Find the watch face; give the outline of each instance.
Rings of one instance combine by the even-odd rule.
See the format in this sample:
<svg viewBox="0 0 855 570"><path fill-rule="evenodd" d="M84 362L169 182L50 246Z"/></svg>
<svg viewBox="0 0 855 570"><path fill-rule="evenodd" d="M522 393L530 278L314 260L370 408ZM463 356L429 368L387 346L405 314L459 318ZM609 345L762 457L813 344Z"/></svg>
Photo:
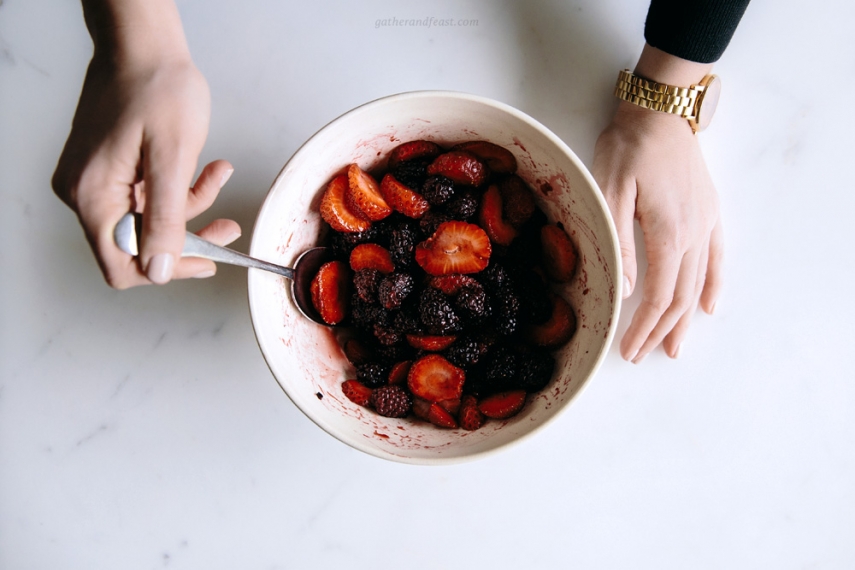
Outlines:
<svg viewBox="0 0 855 570"><path fill-rule="evenodd" d="M698 114L696 119L698 127L697 131L703 131L708 127L716 110L719 100L721 92L721 81L716 75L709 76L699 102Z"/></svg>

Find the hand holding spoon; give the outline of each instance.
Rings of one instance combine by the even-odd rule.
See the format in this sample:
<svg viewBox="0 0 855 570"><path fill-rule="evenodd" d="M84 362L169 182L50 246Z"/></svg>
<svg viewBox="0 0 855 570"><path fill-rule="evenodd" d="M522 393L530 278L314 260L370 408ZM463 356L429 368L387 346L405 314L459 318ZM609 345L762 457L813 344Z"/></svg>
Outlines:
<svg viewBox="0 0 855 570"><path fill-rule="evenodd" d="M225 247L219 246L207 241L187 231L182 252L182 257L199 257L222 263L269 271L283 276L291 280L291 293L298 310L307 318L319 324L330 326L322 320L312 301L310 287L312 279L319 269L330 257L329 248L317 247L306 250L297 258L293 269L257 259ZM136 227L141 226L141 214L128 213L121 218L114 231L114 240L122 251L136 257L139 251L139 234Z"/></svg>

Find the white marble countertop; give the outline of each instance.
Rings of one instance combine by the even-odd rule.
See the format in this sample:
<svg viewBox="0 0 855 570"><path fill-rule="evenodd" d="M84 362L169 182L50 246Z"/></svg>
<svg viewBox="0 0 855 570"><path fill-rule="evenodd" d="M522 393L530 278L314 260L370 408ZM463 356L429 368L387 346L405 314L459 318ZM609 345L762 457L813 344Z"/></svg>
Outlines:
<svg viewBox="0 0 855 570"><path fill-rule="evenodd" d="M677 362L657 351L637 367L621 360L614 346L598 376L560 419L533 438L496 456L460 465L428 468L394 464L355 451L322 432L291 403L273 379L256 345L248 313L245 271L223 266L215 278L119 292L105 286L74 215L50 191L50 176L67 134L91 48L78 3L69 0L5 0L0 7L0 569L255 568L852 568L855 564L855 308L848 283L855 278L852 240L855 185L850 174L855 126L847 95L855 91L855 3L833 0L820 12L792 0L751 5L728 51L716 67L726 87L716 120L701 142L721 196L727 243L726 286L714 317L698 314ZM212 126L202 162L227 157L237 170L207 218L234 216L245 230L235 247L247 250L254 217L273 178L298 146L325 123L360 103L391 93L419 89L453 89L484 95L512 104L549 126L590 165L593 143L615 105L609 93L618 69L633 64L640 50L646 3L640 0L503 2L333 2L301 3L186 0L179 3L195 61L209 79L213 100ZM468 27L374 27L379 19L428 17L478 20ZM638 301L634 296L624 307L619 335Z"/></svg>

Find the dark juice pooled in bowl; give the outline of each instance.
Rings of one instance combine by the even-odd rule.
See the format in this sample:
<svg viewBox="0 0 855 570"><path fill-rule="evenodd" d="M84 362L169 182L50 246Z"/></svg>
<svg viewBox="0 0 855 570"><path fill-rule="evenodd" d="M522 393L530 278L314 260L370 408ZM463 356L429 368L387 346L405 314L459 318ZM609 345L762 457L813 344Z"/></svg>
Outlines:
<svg viewBox="0 0 855 570"><path fill-rule="evenodd" d="M553 351L567 343L576 331L576 319L572 307L551 285L572 280L577 261L576 250L561 224L551 224L537 205L528 184L516 174L516 159L509 150L486 141L467 141L446 149L432 141L417 140L404 143L389 152L386 171L376 177L352 163L329 182L321 201L321 216L330 227L326 239L335 259L322 267L312 284L313 303L328 324L341 325L343 350L356 370L355 377L343 379L341 390L351 401L387 417L415 416L443 428L478 429L486 420L510 418L524 408L527 396L548 386L556 366Z"/></svg>

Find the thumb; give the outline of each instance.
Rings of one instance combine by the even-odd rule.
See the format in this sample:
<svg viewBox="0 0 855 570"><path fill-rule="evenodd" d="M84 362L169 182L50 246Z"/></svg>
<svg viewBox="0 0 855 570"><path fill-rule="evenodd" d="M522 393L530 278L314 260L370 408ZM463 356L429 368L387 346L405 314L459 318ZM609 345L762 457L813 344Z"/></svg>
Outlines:
<svg viewBox="0 0 855 570"><path fill-rule="evenodd" d="M634 185L626 184L624 188L620 188L615 192L609 192L607 200L612 214L618 236L623 268L622 297L626 298L630 296L635 287L637 279L637 266L634 233L635 201L636 192Z"/></svg>
<svg viewBox="0 0 855 570"><path fill-rule="evenodd" d="M197 155L191 156L187 149L154 147L144 150L144 164L145 208L143 214L143 224L139 259L143 270L149 280L157 284L167 283L172 277L175 266L180 257L184 242L187 199L188 190L196 167Z"/></svg>

